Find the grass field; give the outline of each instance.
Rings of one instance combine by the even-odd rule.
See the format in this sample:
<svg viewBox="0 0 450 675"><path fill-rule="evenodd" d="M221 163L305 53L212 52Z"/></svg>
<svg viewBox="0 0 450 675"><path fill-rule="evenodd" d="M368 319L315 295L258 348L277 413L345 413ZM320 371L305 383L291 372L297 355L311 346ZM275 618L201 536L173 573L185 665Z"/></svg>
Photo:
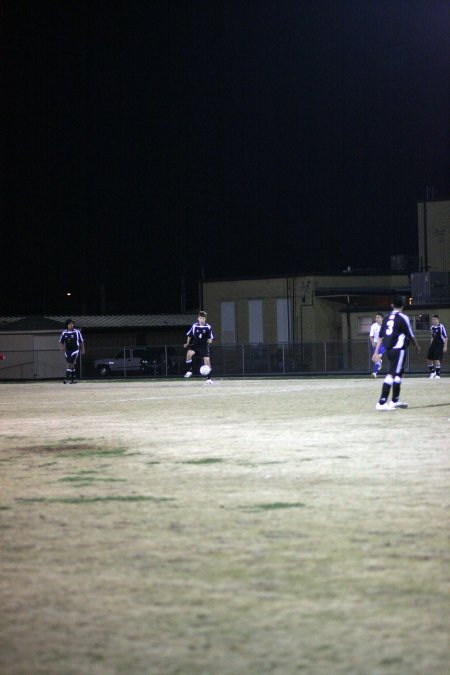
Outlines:
<svg viewBox="0 0 450 675"><path fill-rule="evenodd" d="M437 675L449 674L450 565L449 530L450 380L430 381L424 377L405 379L401 396L411 407L391 412L374 411L382 383L368 379L221 380L209 388L199 381L82 382L74 386L52 383L0 384L0 547L0 674L27 674L250 674L271 673Z"/></svg>

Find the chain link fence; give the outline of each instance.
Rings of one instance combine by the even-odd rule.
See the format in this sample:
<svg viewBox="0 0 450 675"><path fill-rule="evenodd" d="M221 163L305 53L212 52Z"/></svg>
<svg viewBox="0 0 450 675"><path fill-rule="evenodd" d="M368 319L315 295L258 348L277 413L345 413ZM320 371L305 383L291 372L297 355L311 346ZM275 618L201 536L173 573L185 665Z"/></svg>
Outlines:
<svg viewBox="0 0 450 675"><path fill-rule="evenodd" d="M218 377L313 375L334 375L345 374L360 375L369 374L372 369L370 345L364 341L323 341L290 344L240 345L214 345L211 350L211 359L214 375ZM154 378L178 378L183 376L185 371L185 350L181 347L164 345L147 347L125 345L119 349L104 347L86 351L86 356L81 356L77 367L79 379L96 379L141 377ZM6 350L4 360L0 361L0 380L39 380L63 378L65 371L65 361L63 353L59 350L35 349L19 351ZM421 353L417 354L414 348L408 351L406 367L407 373L426 373L426 354L430 340L424 340L420 342ZM201 365L199 360L194 366L194 372ZM386 359L381 372L386 370Z"/></svg>

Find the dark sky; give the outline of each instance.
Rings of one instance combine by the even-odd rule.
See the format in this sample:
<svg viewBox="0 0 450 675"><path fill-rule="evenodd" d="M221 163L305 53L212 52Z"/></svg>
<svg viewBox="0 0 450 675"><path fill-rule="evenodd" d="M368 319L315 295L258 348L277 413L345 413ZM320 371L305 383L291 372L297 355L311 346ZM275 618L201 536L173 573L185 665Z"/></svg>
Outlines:
<svg viewBox="0 0 450 675"><path fill-rule="evenodd" d="M0 6L2 108L2 271L0 315L22 313L97 313L102 305L112 312L179 312L184 278L187 309L198 307L198 278L341 271L345 267L389 269L391 254L417 254L416 202L423 198L427 184L435 187L436 198L450 197L450 1L442 0L142 0L41 1L3 0Z"/></svg>

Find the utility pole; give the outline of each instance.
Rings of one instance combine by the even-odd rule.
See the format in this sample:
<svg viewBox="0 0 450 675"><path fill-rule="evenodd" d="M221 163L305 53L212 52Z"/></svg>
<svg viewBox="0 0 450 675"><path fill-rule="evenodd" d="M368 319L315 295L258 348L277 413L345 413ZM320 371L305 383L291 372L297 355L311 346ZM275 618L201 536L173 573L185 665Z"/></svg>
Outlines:
<svg viewBox="0 0 450 675"><path fill-rule="evenodd" d="M442 270L444 273L445 269L445 239L446 231L445 227L440 227L442 228L436 228L434 231L435 233L439 238L440 245L440 249L442 254Z"/></svg>
<svg viewBox="0 0 450 675"><path fill-rule="evenodd" d="M428 272L429 268L428 259L428 223L427 202L433 200L434 192L435 190L433 186L426 186L425 192L424 209L424 271Z"/></svg>

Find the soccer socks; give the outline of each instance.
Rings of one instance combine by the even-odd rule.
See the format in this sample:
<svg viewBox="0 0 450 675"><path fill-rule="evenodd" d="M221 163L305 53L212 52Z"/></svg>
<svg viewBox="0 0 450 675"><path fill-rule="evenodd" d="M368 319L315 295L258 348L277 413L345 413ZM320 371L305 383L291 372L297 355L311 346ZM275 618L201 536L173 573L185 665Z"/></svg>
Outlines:
<svg viewBox="0 0 450 675"><path fill-rule="evenodd" d="M398 382L396 377L392 386L392 399L395 403L399 400L400 396L401 380L399 381Z"/></svg>
<svg viewBox="0 0 450 675"><path fill-rule="evenodd" d="M429 364L428 367L430 376L434 373L436 372L435 366L431 364Z"/></svg>
<svg viewBox="0 0 450 675"><path fill-rule="evenodd" d="M192 359L190 360L186 360L186 373L191 373L192 375Z"/></svg>
<svg viewBox="0 0 450 675"><path fill-rule="evenodd" d="M378 403L382 404L386 403L387 399L388 399L391 388L394 383L394 379L389 375L388 374L383 382L381 396Z"/></svg>
<svg viewBox="0 0 450 675"><path fill-rule="evenodd" d="M70 368L66 368L66 372L65 377L63 381L64 384L67 384L67 382L73 383L77 383L76 374L76 370L75 368L71 369Z"/></svg>
<svg viewBox="0 0 450 675"><path fill-rule="evenodd" d="M385 383L383 383L381 395L379 402L381 404L386 403L387 399L388 399L391 387L392 386Z"/></svg>
<svg viewBox="0 0 450 675"><path fill-rule="evenodd" d="M435 369L436 377L440 377L441 373L441 368L440 364L438 367L436 364Z"/></svg>

